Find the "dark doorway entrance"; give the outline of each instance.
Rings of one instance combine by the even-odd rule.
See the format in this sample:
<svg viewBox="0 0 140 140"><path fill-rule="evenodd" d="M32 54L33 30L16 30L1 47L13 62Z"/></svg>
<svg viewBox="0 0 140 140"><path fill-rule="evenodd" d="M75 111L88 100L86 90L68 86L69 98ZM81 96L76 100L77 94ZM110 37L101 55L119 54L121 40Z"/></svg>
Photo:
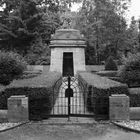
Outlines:
<svg viewBox="0 0 140 140"><path fill-rule="evenodd" d="M73 62L73 53L71 52L64 52L63 55L63 74L64 78L66 76L74 76Z"/></svg>

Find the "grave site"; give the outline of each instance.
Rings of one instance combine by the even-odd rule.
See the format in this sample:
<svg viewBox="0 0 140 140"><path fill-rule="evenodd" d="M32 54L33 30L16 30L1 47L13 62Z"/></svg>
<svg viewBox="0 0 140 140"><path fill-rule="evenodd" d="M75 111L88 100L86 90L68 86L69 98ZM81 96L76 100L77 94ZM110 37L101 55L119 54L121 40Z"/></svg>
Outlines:
<svg viewBox="0 0 140 140"><path fill-rule="evenodd" d="M34 1L30 0L26 2L22 1L16 1L12 4L4 0L0 6L4 10L0 10L2 22L0 22L0 140L42 140L46 139L63 140L114 140L119 139L136 140L140 140L140 79L140 23L132 17L131 26L127 27L123 14L115 11L120 6L126 10L124 7L128 4L123 1L125 5L120 5L123 3L113 3L113 1L94 1L92 4L90 0L83 2L79 13L74 13L69 10L72 1L65 1L61 3L60 1Z"/></svg>
<svg viewBox="0 0 140 140"><path fill-rule="evenodd" d="M36 71L35 76L34 75L28 78L13 81L8 88L4 89L4 94L0 97L5 101L1 103L1 113L1 122L8 122L6 129L15 128L15 131L11 139L18 138L28 139L31 138L35 139L36 137L41 138L57 139L68 138L70 134L73 139L84 139L95 138L111 140L117 136L121 139L123 134L126 139L132 137L121 130L119 130L117 126L122 127L126 126L134 120L136 124L139 119L139 107L130 107L130 101L128 85L127 84L112 80L111 78L105 75L115 75L117 71L103 71L103 67L97 68L101 71L89 71L85 63L85 51L86 45L84 37L78 30L72 29L59 29L53 36L50 44L51 54L51 60L50 67L44 67L38 66L34 67L28 66L28 70L32 71ZM3 132L1 129L2 133L0 135L3 139L10 139L11 132ZM139 136L134 133L133 137L137 138ZM38 129L38 134L34 134L36 129ZM27 134L26 129L33 135ZM78 128L81 132L80 134L76 128ZM61 135L56 136L56 132ZM95 136L97 132L99 136ZM50 130L53 135L50 135ZM61 131L65 132L63 135ZM45 85L49 82L49 85ZM20 126L20 129L16 129ZM21 130L23 134L20 134ZM6 137L3 135L6 134Z"/></svg>

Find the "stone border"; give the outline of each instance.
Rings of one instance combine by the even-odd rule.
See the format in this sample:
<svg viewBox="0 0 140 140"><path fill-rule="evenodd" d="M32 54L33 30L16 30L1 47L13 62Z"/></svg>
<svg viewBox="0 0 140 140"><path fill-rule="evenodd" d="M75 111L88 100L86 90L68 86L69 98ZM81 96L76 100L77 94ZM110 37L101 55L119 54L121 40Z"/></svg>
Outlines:
<svg viewBox="0 0 140 140"><path fill-rule="evenodd" d="M116 125L116 126L121 128L132 132L139 133L140 135L140 130L138 130L128 127L125 126L117 123L118 122L111 122L112 124Z"/></svg>
<svg viewBox="0 0 140 140"><path fill-rule="evenodd" d="M24 122L16 125L12 127L7 128L2 130L0 130L0 133L3 132L16 128L28 123L30 122L28 121L26 122Z"/></svg>

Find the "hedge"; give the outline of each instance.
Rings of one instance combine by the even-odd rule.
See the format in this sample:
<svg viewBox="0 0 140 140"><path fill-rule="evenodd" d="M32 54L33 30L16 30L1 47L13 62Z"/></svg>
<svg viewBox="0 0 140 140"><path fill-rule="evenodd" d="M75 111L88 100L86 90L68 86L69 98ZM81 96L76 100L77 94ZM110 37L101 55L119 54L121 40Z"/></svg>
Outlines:
<svg viewBox="0 0 140 140"><path fill-rule="evenodd" d="M7 109L7 100L10 96L15 95L26 95L28 98L29 96L29 119L32 120L38 120L42 119L47 118L50 113L52 109L59 92L58 91L59 91L57 88L59 87L61 83L61 75L58 73L54 72L50 72L46 74L42 74L34 78L27 79L21 80L16 80L11 83L5 90L0 93L0 109ZM60 80L57 85L58 87L55 88L57 90L57 92L54 92L54 88L54 86L57 80L59 80L60 78ZM52 94L54 93L54 95Z"/></svg>
<svg viewBox="0 0 140 140"><path fill-rule="evenodd" d="M109 56L106 61L105 64L105 70L109 70L107 71L112 70L110 71L114 70L116 70L114 71L118 70L117 63L113 60L113 56Z"/></svg>
<svg viewBox="0 0 140 140"><path fill-rule="evenodd" d="M95 73L101 76L112 77L116 77L117 75L117 71L99 71Z"/></svg>
<svg viewBox="0 0 140 140"><path fill-rule="evenodd" d="M129 90L130 96L129 94L130 100L130 107L140 107L140 88L129 88Z"/></svg>
<svg viewBox="0 0 140 140"><path fill-rule="evenodd" d="M140 53L135 53L137 54L131 54L125 59L124 60L124 64L119 71L118 75L122 80L123 81L127 83L129 87L135 87L135 86L139 87L140 85Z"/></svg>
<svg viewBox="0 0 140 140"><path fill-rule="evenodd" d="M79 72L78 75L78 79L87 87L87 91L84 95L85 103L87 106L88 110L94 113L98 116L102 115L107 117L108 119L109 111L109 96L113 94L129 94L128 88L126 84L124 84L111 80L106 77L101 77L95 74L94 74L87 72Z"/></svg>

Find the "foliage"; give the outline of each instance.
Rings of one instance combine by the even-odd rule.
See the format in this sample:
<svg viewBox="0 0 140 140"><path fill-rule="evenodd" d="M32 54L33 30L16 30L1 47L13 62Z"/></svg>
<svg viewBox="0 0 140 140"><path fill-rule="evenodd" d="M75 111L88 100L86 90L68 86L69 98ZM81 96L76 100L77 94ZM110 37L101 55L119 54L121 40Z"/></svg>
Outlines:
<svg viewBox="0 0 140 140"><path fill-rule="evenodd" d="M2 52L1 50L0 55L0 83L4 85L6 85L10 84L10 82L23 74L23 72L26 68L26 63L22 57L22 56L19 55L19 54L12 52Z"/></svg>
<svg viewBox="0 0 140 140"><path fill-rule="evenodd" d="M130 100L130 107L140 107L140 101L139 103L140 99L140 92L139 94L140 88L131 88L129 89L130 95L129 94Z"/></svg>
<svg viewBox="0 0 140 140"><path fill-rule="evenodd" d="M112 77L116 77L117 73L117 71L109 71L111 70L107 71L106 70L104 71L99 71L95 73L101 76Z"/></svg>
<svg viewBox="0 0 140 140"><path fill-rule="evenodd" d="M105 77L101 77L97 75L89 73L90 72L79 72L78 76L79 80L83 83L84 86L88 88L87 91L84 96L85 96L85 101L87 105L88 106L92 106L92 107L91 111L98 114L96 115L109 115L109 96L113 94L129 94L128 87L124 84L118 83L120 82L113 81Z"/></svg>
<svg viewBox="0 0 140 140"><path fill-rule="evenodd" d="M15 0L11 2L11 0L3 0L0 4L0 6L3 10L0 11L0 49L9 50L15 50L26 57L29 60L30 64L49 64L49 60L50 52L48 48L48 44L50 43L51 36L55 31L62 24L60 19L60 15L64 12L69 8L70 8L72 3L76 2L80 2L80 0ZM47 51L44 55L43 51ZM43 47L45 46L46 48Z"/></svg>
<svg viewBox="0 0 140 140"><path fill-rule="evenodd" d="M129 57L124 60L124 64L120 71L119 70L119 74L118 74L122 80L122 81L127 82L128 82L132 80L136 80L134 79L139 80L140 78L140 53L136 53L138 54L133 54L129 55Z"/></svg>
<svg viewBox="0 0 140 140"><path fill-rule="evenodd" d="M119 57L117 52L123 48L125 42L126 24L126 20L124 14L126 10L128 0L113 1L107 0L84 0L83 5L77 16L77 24L76 28L81 30L81 31L85 36L87 40L86 59L87 64L93 63L100 64L100 62L106 60L106 59L109 55L113 55L116 59ZM123 12L121 15L120 7L122 7ZM122 2L123 1L125 3L120 3L120 1Z"/></svg>
<svg viewBox="0 0 140 140"><path fill-rule="evenodd" d="M55 82L62 76L58 73L54 72L50 72L50 73L40 75L37 77L28 79L18 80L10 84L10 86L0 93L0 109L7 109L7 100L10 96L15 95L26 95L28 98L29 96L29 119L32 120L37 120L45 118L47 118L54 104L59 92L54 92L53 87L55 84ZM61 79L59 83L57 86L59 86L60 83L61 85ZM53 99L54 96L54 101Z"/></svg>
<svg viewBox="0 0 140 140"><path fill-rule="evenodd" d="M51 10L45 5L42 5L40 2L32 0L15 0L12 4L10 0L4 0L2 5L6 4L5 5L2 12L1 10L0 31L0 36L2 39L2 43L3 45L1 47L8 50L12 50L15 49L22 54L26 55L31 45L36 39L36 38L40 38L43 43L49 43L51 34L54 33L55 29L59 26L60 22L58 14Z"/></svg>
<svg viewBox="0 0 140 140"><path fill-rule="evenodd" d="M109 56L106 61L105 64L105 70L116 70L114 71L118 70L116 62L114 61L112 56Z"/></svg>
<svg viewBox="0 0 140 140"><path fill-rule="evenodd" d="M35 40L32 44L30 48L31 48L28 52L25 57L25 60L29 63L27 64L34 65L48 65L50 62L50 51L49 47L46 43L42 43L41 39L39 38Z"/></svg>
<svg viewBox="0 0 140 140"><path fill-rule="evenodd" d="M128 29L127 28L125 36L126 40L125 38L125 44L124 48L123 48L125 52L125 56L127 57L128 52L135 53L138 51L139 51L139 43L138 38L139 40L138 36L139 34L138 29L138 25L137 21L133 16L131 19L131 22Z"/></svg>

